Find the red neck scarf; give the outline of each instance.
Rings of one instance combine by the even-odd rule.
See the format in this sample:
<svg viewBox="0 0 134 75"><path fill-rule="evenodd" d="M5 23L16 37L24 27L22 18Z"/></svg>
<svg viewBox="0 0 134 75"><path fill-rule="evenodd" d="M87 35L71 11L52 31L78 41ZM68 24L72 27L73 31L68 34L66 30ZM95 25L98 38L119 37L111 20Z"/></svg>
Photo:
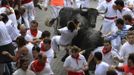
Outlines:
<svg viewBox="0 0 134 75"><path fill-rule="evenodd" d="M41 43L41 51L43 51L43 52L47 50L44 48L45 44L43 43Z"/></svg>
<svg viewBox="0 0 134 75"><path fill-rule="evenodd" d="M35 72L40 72L44 69L45 65L46 64L42 64L38 61L40 60L36 60L32 63L31 68L31 70Z"/></svg>
<svg viewBox="0 0 134 75"><path fill-rule="evenodd" d="M79 55L80 57L79 53L75 58L73 55L71 57L75 59L79 60Z"/></svg>
<svg viewBox="0 0 134 75"><path fill-rule="evenodd" d="M30 31L32 35L32 36L36 37L38 32L38 30L34 30L30 29Z"/></svg>
<svg viewBox="0 0 134 75"><path fill-rule="evenodd" d="M76 72L72 72L70 71L69 70L68 75L86 75L82 72L77 72L79 73Z"/></svg>
<svg viewBox="0 0 134 75"><path fill-rule="evenodd" d="M69 70L68 75L85 75L84 72L74 72L70 71ZM76 62L78 66L78 60L80 60L79 55L80 57L79 53L76 57L72 56L71 57L75 59L76 59Z"/></svg>
<svg viewBox="0 0 134 75"><path fill-rule="evenodd" d="M79 57L80 55L79 54L75 57L72 55L71 57L75 59L76 59L76 63L78 64L78 60L80 60Z"/></svg>
<svg viewBox="0 0 134 75"><path fill-rule="evenodd" d="M126 74L124 75L128 75L128 73L132 73L130 74L134 75L134 67L130 67L127 65L124 66L124 71Z"/></svg>
<svg viewBox="0 0 134 75"><path fill-rule="evenodd" d="M106 50L108 49L104 47L102 50L102 51L104 55L111 51L112 47L111 46L110 50Z"/></svg>

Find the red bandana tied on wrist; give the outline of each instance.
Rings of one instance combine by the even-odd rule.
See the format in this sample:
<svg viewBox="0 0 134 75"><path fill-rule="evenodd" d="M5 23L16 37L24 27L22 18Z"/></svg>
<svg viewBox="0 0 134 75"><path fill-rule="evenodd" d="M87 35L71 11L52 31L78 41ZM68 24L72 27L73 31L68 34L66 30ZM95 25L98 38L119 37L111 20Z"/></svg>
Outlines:
<svg viewBox="0 0 134 75"><path fill-rule="evenodd" d="M33 37L36 37L37 35L38 30L34 30L30 29L30 31Z"/></svg>
<svg viewBox="0 0 134 75"><path fill-rule="evenodd" d="M108 49L104 47L102 50L102 51L104 55L111 51L112 47L111 47L109 51Z"/></svg>
<svg viewBox="0 0 134 75"><path fill-rule="evenodd" d="M31 68L31 70L35 72L40 72L44 69L45 65L46 64L42 64L38 61L40 60L36 60L32 63Z"/></svg>

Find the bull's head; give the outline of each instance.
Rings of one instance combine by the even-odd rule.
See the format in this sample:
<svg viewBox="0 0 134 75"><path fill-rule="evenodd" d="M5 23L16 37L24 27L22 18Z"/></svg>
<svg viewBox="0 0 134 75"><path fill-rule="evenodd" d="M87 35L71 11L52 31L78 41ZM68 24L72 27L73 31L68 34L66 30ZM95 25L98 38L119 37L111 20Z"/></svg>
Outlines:
<svg viewBox="0 0 134 75"><path fill-rule="evenodd" d="M92 8L81 8L80 6L80 14L86 18L88 22L88 25L91 25L88 27L95 27L96 23L97 15L98 15L98 11L96 9Z"/></svg>

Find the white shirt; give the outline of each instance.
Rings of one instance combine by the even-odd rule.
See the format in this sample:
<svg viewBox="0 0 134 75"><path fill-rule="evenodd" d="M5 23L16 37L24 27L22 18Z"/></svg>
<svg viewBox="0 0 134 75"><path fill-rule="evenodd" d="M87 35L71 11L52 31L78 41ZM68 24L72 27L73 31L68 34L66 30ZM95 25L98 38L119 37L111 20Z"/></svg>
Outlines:
<svg viewBox="0 0 134 75"><path fill-rule="evenodd" d="M29 31L28 29L26 34L28 34L31 38L32 39L36 38L40 38L42 34L43 33L39 30L38 29L36 37L35 37L32 35L30 29Z"/></svg>
<svg viewBox="0 0 134 75"><path fill-rule="evenodd" d="M127 0L126 2L126 6L127 5L131 4L134 5L134 0Z"/></svg>
<svg viewBox="0 0 134 75"><path fill-rule="evenodd" d="M134 19L134 14L133 13L129 8L125 7L121 10L121 13L118 9L117 12L117 18L123 18L124 15L128 14L132 16Z"/></svg>
<svg viewBox="0 0 134 75"><path fill-rule="evenodd" d="M100 47L99 47L94 50L96 51L93 51L93 56L95 52L101 52L103 56L102 61L105 62L110 65L118 65L118 63L112 58L116 57L120 58L120 56L117 50L112 48L112 50L106 54L105 55L102 51L104 47L104 46Z"/></svg>
<svg viewBox="0 0 134 75"><path fill-rule="evenodd" d="M32 37L30 35L26 34L24 38L25 38L26 41L33 41Z"/></svg>
<svg viewBox="0 0 134 75"><path fill-rule="evenodd" d="M127 42L123 44L120 50L120 55L125 59L125 63L127 63L127 59L130 53L134 53L134 45L132 45Z"/></svg>
<svg viewBox="0 0 134 75"><path fill-rule="evenodd" d="M6 27L10 36L12 39L12 40L16 40L16 39L20 34L19 35L19 30L16 28L11 20L8 20L7 24L6 22Z"/></svg>
<svg viewBox="0 0 134 75"><path fill-rule="evenodd" d="M25 47L28 49L29 55L29 60L30 62L34 60L32 52L32 48L35 46L31 43L28 43L28 45L27 43Z"/></svg>
<svg viewBox="0 0 134 75"><path fill-rule="evenodd" d="M80 8L80 6L84 7L89 8L89 0L75 0L75 1L77 8Z"/></svg>
<svg viewBox="0 0 134 75"><path fill-rule="evenodd" d="M16 16L13 8L11 7L0 7L0 15L2 13L6 13L7 8L10 12L13 12L9 15L8 16L8 17L11 21L12 19L12 21L16 29L18 25L17 22Z"/></svg>
<svg viewBox="0 0 134 75"><path fill-rule="evenodd" d="M87 66L87 63L85 57L83 55L79 54L80 55L78 61L75 60L77 59L72 58L71 55L67 57L65 61L63 66L68 68L75 69L77 70L85 67L86 64Z"/></svg>
<svg viewBox="0 0 134 75"><path fill-rule="evenodd" d="M32 71L31 70L23 71L22 69L18 69L12 74L15 75L37 75Z"/></svg>
<svg viewBox="0 0 134 75"><path fill-rule="evenodd" d="M72 33L70 30L69 31L67 27L63 27L63 28L57 30L59 30L61 34L59 42L60 45L67 45L71 43L73 38L77 35L78 31L79 30L74 30Z"/></svg>
<svg viewBox="0 0 134 75"><path fill-rule="evenodd" d="M74 5L73 0L64 0L65 4L65 7L72 7L73 9ZM71 3L72 3L72 4L71 5Z"/></svg>
<svg viewBox="0 0 134 75"><path fill-rule="evenodd" d="M44 68L41 72L35 72L36 75L53 75L54 74L49 63L47 61ZM33 60L29 66L29 69L31 69L31 66L34 61Z"/></svg>
<svg viewBox="0 0 134 75"><path fill-rule="evenodd" d="M95 75L106 75L107 70L108 72L109 65L107 63L103 62L102 62L98 64L97 63L95 71Z"/></svg>
<svg viewBox="0 0 134 75"><path fill-rule="evenodd" d="M114 2L113 1L109 2L103 1L98 7L97 5L97 10L100 12L102 12L106 15L104 16L111 18L112 17L116 17L117 15L117 10L113 9L113 6ZM116 19L108 19L104 18L104 20L109 21L115 22L113 21Z"/></svg>
<svg viewBox="0 0 134 75"><path fill-rule="evenodd" d="M47 57L48 62L51 63L51 62L54 57L54 52L52 48L51 48L48 50L44 52L42 50L41 53L45 54Z"/></svg>
<svg viewBox="0 0 134 75"><path fill-rule="evenodd" d="M12 42L12 40L9 34L5 24L1 21L0 22L0 46L8 44Z"/></svg>

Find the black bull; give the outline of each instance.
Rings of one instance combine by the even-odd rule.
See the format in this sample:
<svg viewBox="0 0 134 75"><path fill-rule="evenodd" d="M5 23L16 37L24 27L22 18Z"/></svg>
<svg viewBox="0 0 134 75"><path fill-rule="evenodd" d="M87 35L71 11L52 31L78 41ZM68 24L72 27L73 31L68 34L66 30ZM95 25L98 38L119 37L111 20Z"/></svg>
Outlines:
<svg viewBox="0 0 134 75"><path fill-rule="evenodd" d="M59 13L58 20L59 18L59 25L60 27L64 27L66 26L68 21L75 19L77 19L80 23L80 30L78 31L78 35L75 37L74 38L72 42L72 45L75 45L79 47L83 50L85 50L84 56L87 58L85 59L87 59L91 51L92 51L99 46L102 46L103 42L103 38L101 36L101 32L99 31L94 30L93 28L95 27L97 15L98 15L98 11L96 9L90 8L84 8L86 9L81 8L77 9L69 8L62 8L60 12Z"/></svg>
<svg viewBox="0 0 134 75"><path fill-rule="evenodd" d="M62 8L59 14L58 18L60 19L59 23L60 27L64 27L66 26L68 21L75 19L77 19L80 23L80 30L78 31L78 35L73 39L72 44L77 46L81 48L81 49L87 51L84 53L88 53L89 56L89 52L93 50L97 47L101 45L102 45L102 41L101 32L99 31L94 30L93 28L95 27L97 15L98 15L98 11L96 9L92 8L84 8L86 9L82 8L78 9L68 8ZM88 57L87 54L86 57Z"/></svg>

